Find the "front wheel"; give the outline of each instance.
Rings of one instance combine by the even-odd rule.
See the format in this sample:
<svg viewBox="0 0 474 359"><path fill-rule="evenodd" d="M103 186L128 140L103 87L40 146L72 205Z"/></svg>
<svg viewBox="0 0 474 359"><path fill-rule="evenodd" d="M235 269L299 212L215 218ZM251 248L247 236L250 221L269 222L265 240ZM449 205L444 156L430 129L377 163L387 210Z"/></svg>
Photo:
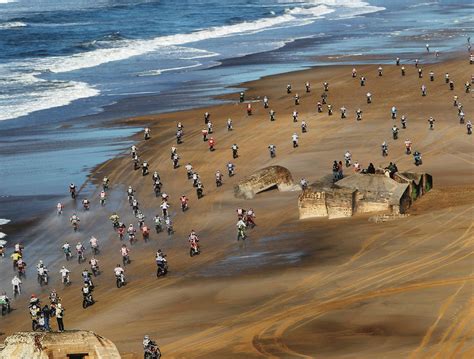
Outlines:
<svg viewBox="0 0 474 359"><path fill-rule="evenodd" d="M88 305L88 303L86 299L83 300L83 305L82 305L84 309L86 309Z"/></svg>
<svg viewBox="0 0 474 359"><path fill-rule="evenodd" d="M119 277L116 281L116 284L117 288L121 288L122 286L122 282Z"/></svg>

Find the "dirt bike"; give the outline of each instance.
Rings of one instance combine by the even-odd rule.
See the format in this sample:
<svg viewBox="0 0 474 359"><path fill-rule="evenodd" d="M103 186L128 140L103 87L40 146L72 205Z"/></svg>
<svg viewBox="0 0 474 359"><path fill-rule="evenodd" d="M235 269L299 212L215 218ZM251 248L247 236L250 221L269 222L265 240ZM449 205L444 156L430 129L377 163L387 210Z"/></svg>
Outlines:
<svg viewBox="0 0 474 359"><path fill-rule="evenodd" d="M95 246L91 248L94 255L98 255L100 252L99 247L97 246Z"/></svg>
<svg viewBox="0 0 474 359"><path fill-rule="evenodd" d="M157 265L157 277L164 276L167 274L168 270L168 265L166 259L164 259L161 265Z"/></svg>
<svg viewBox="0 0 474 359"><path fill-rule="evenodd" d="M198 200L199 199L203 197L203 190L202 188L198 188L196 190Z"/></svg>
<svg viewBox="0 0 474 359"><path fill-rule="evenodd" d="M165 227L167 227L167 233L168 235L172 235L174 232L174 230L172 224L169 224Z"/></svg>
<svg viewBox="0 0 474 359"><path fill-rule="evenodd" d="M69 274L66 274L68 275L62 277L62 282L64 286L67 286L71 284Z"/></svg>
<svg viewBox="0 0 474 359"><path fill-rule="evenodd" d="M184 212L188 209L188 205L187 202L181 202L181 206L182 212Z"/></svg>
<svg viewBox="0 0 474 359"><path fill-rule="evenodd" d="M48 272L44 272L42 275L38 274L38 281L41 286L49 284L48 283L48 281L49 277L47 273Z"/></svg>
<svg viewBox="0 0 474 359"><path fill-rule="evenodd" d="M125 266L131 262L129 258L129 255L125 255L127 256L122 256L122 261L124 266Z"/></svg>
<svg viewBox="0 0 474 359"><path fill-rule="evenodd" d="M16 298L19 294L20 296L21 290L19 285L15 285L14 288L13 295L14 293L14 298Z"/></svg>
<svg viewBox="0 0 474 359"><path fill-rule="evenodd" d="M125 279L124 274L119 274L121 275L116 275L116 284L117 288L121 288L125 283Z"/></svg>
<svg viewBox="0 0 474 359"><path fill-rule="evenodd" d="M70 249L63 249L65 256L65 257L68 262L70 258L71 260L72 255Z"/></svg>
<svg viewBox="0 0 474 359"><path fill-rule="evenodd" d="M192 257L196 255L199 255L200 253L200 248L198 244L194 245L196 246L191 246L190 249L190 257Z"/></svg>
<svg viewBox="0 0 474 359"><path fill-rule="evenodd" d="M222 186L222 179L220 178L216 178L216 187L218 187Z"/></svg>
<svg viewBox="0 0 474 359"><path fill-rule="evenodd" d="M393 131L392 134L393 134L393 138L394 140L398 139L398 131Z"/></svg>
<svg viewBox="0 0 474 359"><path fill-rule="evenodd" d="M77 253L78 261L79 265L80 263L85 261L85 259L83 251L81 251Z"/></svg>
<svg viewBox="0 0 474 359"><path fill-rule="evenodd" d="M244 240L246 239L246 235L244 229L242 228L241 230L239 227L237 235L237 240L239 241L240 239Z"/></svg>
<svg viewBox="0 0 474 359"><path fill-rule="evenodd" d="M10 313L11 310L10 303L9 299L5 299L0 302L2 316L6 315L6 314Z"/></svg>
<svg viewBox="0 0 474 359"><path fill-rule="evenodd" d="M78 222L79 221L75 220L71 222L73 223L72 224L74 232L78 231Z"/></svg>
<svg viewBox="0 0 474 359"><path fill-rule="evenodd" d="M95 277L99 275L100 273L99 267L98 265L95 265L91 266L91 268L92 272Z"/></svg>
<svg viewBox="0 0 474 359"><path fill-rule="evenodd" d="M93 298L91 293L84 295L83 301L83 305L82 303L84 309L85 309L89 306L93 305L95 302Z"/></svg>

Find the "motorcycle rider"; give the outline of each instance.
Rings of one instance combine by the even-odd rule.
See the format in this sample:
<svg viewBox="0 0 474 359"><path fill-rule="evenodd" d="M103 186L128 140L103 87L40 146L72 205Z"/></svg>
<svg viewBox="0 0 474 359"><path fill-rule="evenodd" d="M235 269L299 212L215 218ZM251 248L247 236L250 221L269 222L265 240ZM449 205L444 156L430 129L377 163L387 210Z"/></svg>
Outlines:
<svg viewBox="0 0 474 359"><path fill-rule="evenodd" d="M230 177L234 176L235 166L233 163L229 162L227 163L228 175Z"/></svg>
<svg viewBox="0 0 474 359"><path fill-rule="evenodd" d="M160 177L157 171L153 171L155 172L152 175L152 182L155 183L157 182L155 181L160 181Z"/></svg>
<svg viewBox="0 0 474 359"><path fill-rule="evenodd" d="M130 184L127 190L127 193L129 201L131 201L133 199L135 191Z"/></svg>
<svg viewBox="0 0 474 359"><path fill-rule="evenodd" d="M252 107L250 103L248 103L247 106L247 115L250 116L252 115Z"/></svg>
<svg viewBox="0 0 474 359"><path fill-rule="evenodd" d="M385 156L389 155L388 154L388 146L386 142L384 141L381 146L382 151L382 155Z"/></svg>
<svg viewBox="0 0 474 359"><path fill-rule="evenodd" d="M361 76L360 79L360 84L361 88L363 86L365 86L366 82L366 78L363 76Z"/></svg>
<svg viewBox="0 0 474 359"><path fill-rule="evenodd" d="M293 122L297 122L298 120L298 111L294 110L292 114L293 120Z"/></svg>
<svg viewBox="0 0 474 359"><path fill-rule="evenodd" d="M406 154L410 154L411 153L411 149L412 143L409 139L406 139L404 143L406 148Z"/></svg>
<svg viewBox="0 0 474 359"><path fill-rule="evenodd" d="M180 158L176 152L173 156L172 160L173 164L173 168L175 169L179 167L179 160Z"/></svg>
<svg viewBox="0 0 474 359"><path fill-rule="evenodd" d="M356 120L362 120L362 111L359 107L356 112Z"/></svg>
<svg viewBox="0 0 474 359"><path fill-rule="evenodd" d="M270 157L272 158L276 156L276 146L272 144L271 143L268 147L270 153Z"/></svg>
<svg viewBox="0 0 474 359"><path fill-rule="evenodd" d="M91 286L86 282L85 282L82 288L83 300L88 302L89 303L93 303L94 301L92 297L92 295L93 287Z"/></svg>
<svg viewBox="0 0 474 359"><path fill-rule="evenodd" d="M352 70L352 78L356 78L357 76L357 71L354 67Z"/></svg>
<svg viewBox="0 0 474 359"><path fill-rule="evenodd" d="M91 248L92 252L97 253L98 253L98 250L99 246L97 238L93 236L92 235L89 241Z"/></svg>
<svg viewBox="0 0 474 359"><path fill-rule="evenodd" d="M76 197L76 187L72 182L69 187L69 191L72 198L75 199Z"/></svg>
<svg viewBox="0 0 474 359"><path fill-rule="evenodd" d="M427 89L425 85L423 84L421 87L422 96L426 96L427 92Z"/></svg>
<svg viewBox="0 0 474 359"><path fill-rule="evenodd" d="M244 241L246 237L245 228L246 230L246 225L244 221L241 219L239 219L236 225L237 229L237 240L243 239Z"/></svg>
<svg viewBox="0 0 474 359"><path fill-rule="evenodd" d="M341 119L345 119L346 118L347 110L345 107L346 106L344 106L340 108L341 115Z"/></svg>
<svg viewBox="0 0 474 359"><path fill-rule="evenodd" d="M270 109L269 115L270 117L270 121L275 121L275 116L276 112L272 109L271 111Z"/></svg>
<svg viewBox="0 0 474 359"><path fill-rule="evenodd" d="M211 121L209 119L209 122L207 124L207 128L208 134L212 134L213 132L213 125Z"/></svg>
<svg viewBox="0 0 474 359"><path fill-rule="evenodd" d="M232 153L234 159L238 157L238 150L239 146L238 148L237 144L234 143L231 147Z"/></svg>
<svg viewBox="0 0 474 359"><path fill-rule="evenodd" d="M290 94L291 93L291 89L292 89L290 84L287 84L286 91L287 89L287 94Z"/></svg>
<svg viewBox="0 0 474 359"><path fill-rule="evenodd" d="M188 198L184 195L183 194L180 198L180 200L182 211L184 211L188 209Z"/></svg>
<svg viewBox="0 0 474 359"><path fill-rule="evenodd" d="M406 73L405 68L403 65L401 68L401 75L404 76L405 76Z"/></svg>
<svg viewBox="0 0 474 359"><path fill-rule="evenodd" d="M197 184L196 189L196 191L198 199L200 199L203 195L203 186L200 180Z"/></svg>
<svg viewBox="0 0 474 359"><path fill-rule="evenodd" d="M167 216L165 219L166 230L167 230L168 235L172 235L174 233L173 224L170 216Z"/></svg>
<svg viewBox="0 0 474 359"><path fill-rule="evenodd" d="M268 108L269 104L269 101L266 95L263 100L264 108Z"/></svg>
<svg viewBox="0 0 474 359"><path fill-rule="evenodd" d="M302 133L306 133L307 131L307 123L303 120L301 123L301 125Z"/></svg>
<svg viewBox="0 0 474 359"><path fill-rule="evenodd" d="M428 119L429 125L430 130L433 130L434 129L434 125L435 119L432 117L431 117Z"/></svg>
<svg viewBox="0 0 474 359"><path fill-rule="evenodd" d="M397 112L397 108L394 106L392 106L391 111L391 119L396 119Z"/></svg>
<svg viewBox="0 0 474 359"><path fill-rule="evenodd" d="M467 132L468 135L471 135L472 133L472 125L471 121L468 120L466 124Z"/></svg>
<svg viewBox="0 0 474 359"><path fill-rule="evenodd" d="M70 221L73 226L74 230L75 229L77 228L80 221L80 220L76 213L72 213L74 214L70 217Z"/></svg>
<svg viewBox="0 0 474 359"><path fill-rule="evenodd" d="M398 127L394 124L392 128L392 133L394 141L396 139L398 139L398 135L399 131Z"/></svg>
<svg viewBox="0 0 474 359"><path fill-rule="evenodd" d="M329 84L326 82L323 83L324 90L325 92L329 91Z"/></svg>
<svg viewBox="0 0 474 359"><path fill-rule="evenodd" d="M166 261L167 261L165 257L167 256L161 251L163 250L159 249L158 250L155 256L155 260L158 268L160 269L163 274L165 274L165 273L166 267L165 269Z"/></svg>
<svg viewBox="0 0 474 359"><path fill-rule="evenodd" d="M300 100L298 93L296 93L294 97L294 101L295 105L299 105L299 98Z"/></svg>
<svg viewBox="0 0 474 359"><path fill-rule="evenodd" d="M131 156L132 158L136 157L138 153L138 149L136 145L132 145L131 148L131 152L130 150Z"/></svg>
<svg viewBox="0 0 474 359"><path fill-rule="evenodd" d="M434 72L432 71L431 70L429 74L430 80L430 81L434 81Z"/></svg>
<svg viewBox="0 0 474 359"><path fill-rule="evenodd" d="M137 220L138 220L139 228L142 228L144 225L145 218L146 218L144 214L140 211L139 210L136 216Z"/></svg>
<svg viewBox="0 0 474 359"><path fill-rule="evenodd" d="M103 190L106 191L109 187L109 178L106 176L105 175L102 182L103 188Z"/></svg>
<svg viewBox="0 0 474 359"><path fill-rule="evenodd" d="M330 104L328 104L327 107L328 112L328 116L331 116L333 113L332 109L332 105Z"/></svg>
<svg viewBox="0 0 474 359"><path fill-rule="evenodd" d="M214 145L215 147L215 141L213 137L211 137L208 141L209 150L211 151L211 152L215 150Z"/></svg>
<svg viewBox="0 0 474 359"><path fill-rule="evenodd" d="M86 211L90 209L90 202L86 197L82 202L84 210Z"/></svg>
<svg viewBox="0 0 474 359"><path fill-rule="evenodd" d="M233 119L229 118L227 120L227 129L228 131L232 131L233 129L233 125L232 120Z"/></svg>
<svg viewBox="0 0 474 359"><path fill-rule="evenodd" d="M222 184L223 176L222 174L218 169L215 174L216 186L216 187L220 187Z"/></svg>
<svg viewBox="0 0 474 359"><path fill-rule="evenodd" d="M142 165L142 175L144 176L148 174L149 172L149 165L147 161L144 161Z"/></svg>
<svg viewBox="0 0 474 359"><path fill-rule="evenodd" d="M193 187L196 187L198 182L199 182L199 174L196 172L194 172L192 173Z"/></svg>
<svg viewBox="0 0 474 359"><path fill-rule="evenodd" d="M133 225L134 224L129 224L129 228L128 226L127 231L129 238L130 243L133 244L134 239L135 241L135 236L136 230ZM122 247L124 246L126 245L122 245Z"/></svg>
<svg viewBox="0 0 474 359"><path fill-rule="evenodd" d="M120 218L115 211L109 218L113 223L113 227L116 228L118 227Z"/></svg>
<svg viewBox="0 0 474 359"><path fill-rule="evenodd" d="M416 167L417 166L418 166L422 164L421 155L421 153L417 151L414 151L413 155Z"/></svg>
<svg viewBox="0 0 474 359"><path fill-rule="evenodd" d="M405 115L402 115L401 117L401 121L402 127L403 129L407 129L406 128L407 119Z"/></svg>
<svg viewBox="0 0 474 359"><path fill-rule="evenodd" d="M305 84L305 88L307 93L311 92L311 87L309 82L307 81Z"/></svg>
<svg viewBox="0 0 474 359"><path fill-rule="evenodd" d="M99 270L99 261L94 257L92 257L89 262L91 269L92 273L96 276Z"/></svg>
<svg viewBox="0 0 474 359"><path fill-rule="evenodd" d="M190 251L193 253L198 253L199 251L199 239L195 231L193 230L192 230L188 238L188 242L190 243Z"/></svg>
<svg viewBox="0 0 474 359"><path fill-rule="evenodd" d="M292 136L292 138L293 148L299 147L298 146L298 140L299 138L297 134L295 132Z"/></svg>
<svg viewBox="0 0 474 359"><path fill-rule="evenodd" d="M347 150L344 155L345 163L346 167L350 167L351 166L351 162L352 156L349 150Z"/></svg>
<svg viewBox="0 0 474 359"><path fill-rule="evenodd" d="M397 57L396 60L396 66L399 66L400 64L400 58Z"/></svg>
<svg viewBox="0 0 474 359"><path fill-rule="evenodd" d="M366 96L367 100L367 104L373 103L372 102L372 94L369 92L367 92Z"/></svg>
<svg viewBox="0 0 474 359"><path fill-rule="evenodd" d="M58 216L61 215L64 207L62 203L60 202L58 202L56 207L57 209L57 214Z"/></svg>
<svg viewBox="0 0 474 359"><path fill-rule="evenodd" d="M84 269L82 273L81 274L82 278L84 283L87 283L89 287L93 288L94 286L92 282L92 273L89 272L88 269Z"/></svg>
<svg viewBox="0 0 474 359"><path fill-rule="evenodd" d="M132 201L131 205L132 207L132 211L133 209L134 214L137 214L139 210L139 204L138 200L134 198Z"/></svg>
<svg viewBox="0 0 474 359"><path fill-rule="evenodd" d="M69 275L70 271L64 266L62 266L62 267L59 272L60 272L61 276L61 279L62 283L67 284L71 283L70 282Z"/></svg>
<svg viewBox="0 0 474 359"><path fill-rule="evenodd" d="M144 139L146 140L150 139L151 135L151 131L148 127L144 129Z"/></svg>
<svg viewBox="0 0 474 359"><path fill-rule="evenodd" d="M383 73L383 70L381 66L379 66L378 69L378 76L380 76L381 77Z"/></svg>
<svg viewBox="0 0 474 359"><path fill-rule="evenodd" d="M48 273L48 270L46 266L45 267L41 260L40 262L37 266L37 270L38 282L40 282L47 277ZM47 282L47 279L46 280Z"/></svg>
<svg viewBox="0 0 474 359"><path fill-rule="evenodd" d="M78 257L82 257L82 259L84 254L85 248L82 244L83 243L79 242L76 245L75 250L76 248L76 252L78 256Z"/></svg>
<svg viewBox="0 0 474 359"><path fill-rule="evenodd" d="M168 210L170 206L165 200L160 206L160 209L161 207L163 217L167 217L168 215Z"/></svg>
<svg viewBox="0 0 474 359"><path fill-rule="evenodd" d="M317 104L317 111L318 113L322 113L323 111L322 105L321 102L318 101Z"/></svg>
<svg viewBox="0 0 474 359"><path fill-rule="evenodd" d="M124 264L126 264L130 263L129 256L130 251L124 243L121 247L120 251L122 258Z"/></svg>
<svg viewBox="0 0 474 359"><path fill-rule="evenodd" d="M20 278L16 277L18 276L16 274L11 281L13 294L15 295L15 293L21 294L21 286L22 282Z"/></svg>
<svg viewBox="0 0 474 359"><path fill-rule="evenodd" d="M206 124L208 123L210 118L210 114L209 112L205 112L204 117L205 124Z"/></svg>
<svg viewBox="0 0 474 359"><path fill-rule="evenodd" d="M100 193L100 202L103 207L105 205L106 197L106 193L103 189Z"/></svg>

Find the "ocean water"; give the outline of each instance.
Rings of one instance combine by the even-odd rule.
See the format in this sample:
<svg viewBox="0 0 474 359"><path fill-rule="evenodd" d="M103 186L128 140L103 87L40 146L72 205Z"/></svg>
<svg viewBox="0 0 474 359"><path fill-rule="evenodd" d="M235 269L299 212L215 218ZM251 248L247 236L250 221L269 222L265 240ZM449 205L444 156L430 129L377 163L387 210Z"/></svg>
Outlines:
<svg viewBox="0 0 474 359"><path fill-rule="evenodd" d="M118 153L130 144L125 138L139 129L101 126L111 120L127 116L169 111L212 103L212 95L230 90L229 86L264 76L323 64L313 60L319 56L332 55L341 62L349 55L387 55L412 60L424 51L425 42L442 53L463 50L473 29L474 6L471 0L410 1L366 0L205 0L182 1L160 0L0 0L0 200L14 196L58 195L64 192L70 182L82 183L93 166ZM12 214L0 205L0 217L15 218Z"/></svg>

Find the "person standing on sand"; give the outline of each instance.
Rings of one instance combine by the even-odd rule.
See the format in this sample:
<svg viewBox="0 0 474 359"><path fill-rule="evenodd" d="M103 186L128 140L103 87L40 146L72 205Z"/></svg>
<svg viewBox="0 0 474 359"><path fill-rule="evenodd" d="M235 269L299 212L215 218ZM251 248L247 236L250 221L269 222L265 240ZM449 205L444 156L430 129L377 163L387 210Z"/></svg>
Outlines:
<svg viewBox="0 0 474 359"><path fill-rule="evenodd" d="M63 319L64 315L64 309L61 303L58 303L56 306L56 313L55 313L57 321L58 326L58 330L59 332L63 332L65 330L64 327Z"/></svg>

